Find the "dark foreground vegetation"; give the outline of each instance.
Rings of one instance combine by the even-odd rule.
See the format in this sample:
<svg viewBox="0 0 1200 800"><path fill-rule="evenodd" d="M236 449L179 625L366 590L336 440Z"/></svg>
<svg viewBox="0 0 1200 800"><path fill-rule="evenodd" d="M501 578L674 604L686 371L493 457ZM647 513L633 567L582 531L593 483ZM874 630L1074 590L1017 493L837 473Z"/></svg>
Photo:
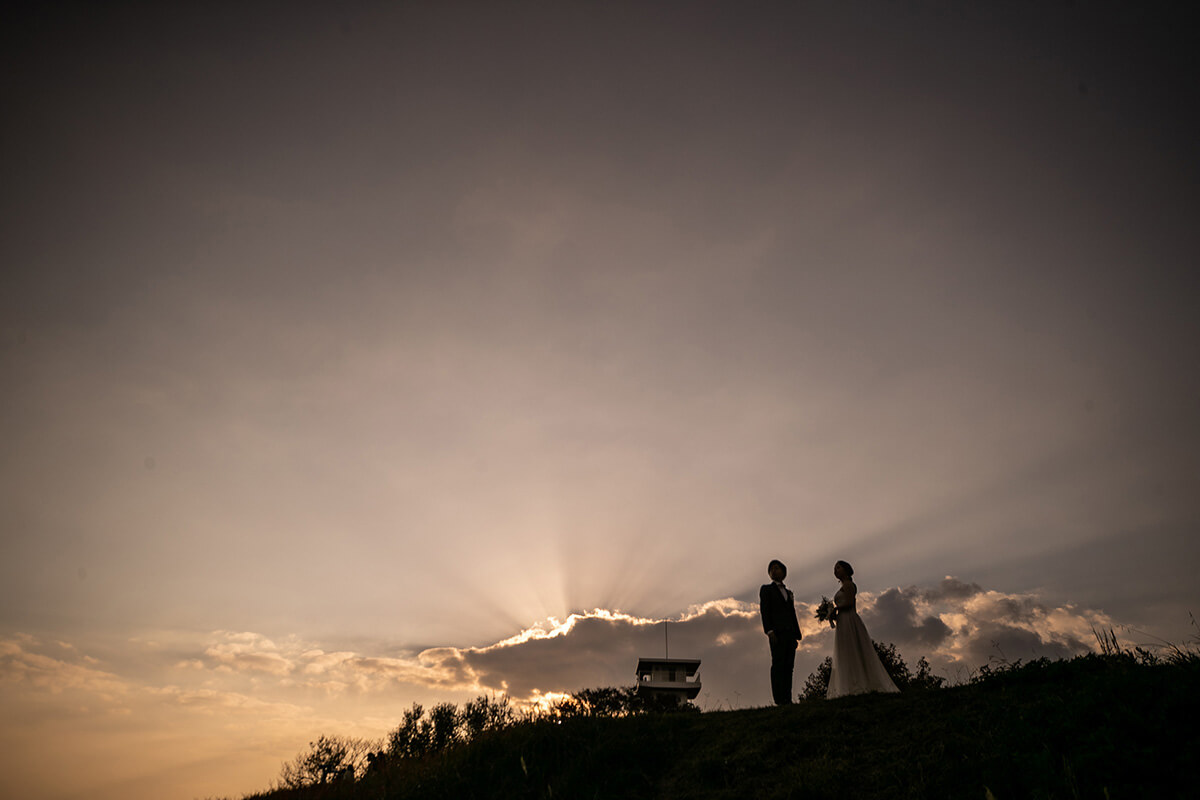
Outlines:
<svg viewBox="0 0 1200 800"><path fill-rule="evenodd" d="M1142 651L1123 651L1101 636L1102 652L1067 660L993 664L980 670L967 685L938 689L939 681L912 675L901 694L860 696L831 701L807 698L790 707L698 713L639 709L623 689L583 691L551 713L521 718L502 700L481 698L459 711L447 704L430 711L415 708L374 754L361 742L324 737L282 771L280 788L245 800L365 800L503 798L876 798L1200 798L1196 769L1200 752L1200 659L1194 649L1159 658Z"/></svg>

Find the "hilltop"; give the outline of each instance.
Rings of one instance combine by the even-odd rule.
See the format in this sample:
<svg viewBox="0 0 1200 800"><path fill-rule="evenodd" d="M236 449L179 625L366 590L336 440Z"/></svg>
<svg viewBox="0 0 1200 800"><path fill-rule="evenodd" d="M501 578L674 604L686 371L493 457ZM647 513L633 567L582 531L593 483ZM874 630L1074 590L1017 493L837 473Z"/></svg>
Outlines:
<svg viewBox="0 0 1200 800"><path fill-rule="evenodd" d="M1195 757L1200 751L1200 662L1193 658L1173 663L1140 663L1131 657L1091 655L1065 661L1038 661L991 672L967 686L822 701L805 701L789 707L698 713L660 713L521 722L433 756L409 760L340 783L256 794L246 800L366 800L410 798L693 798L697 800L756 798L1049 798L1196 797Z"/></svg>

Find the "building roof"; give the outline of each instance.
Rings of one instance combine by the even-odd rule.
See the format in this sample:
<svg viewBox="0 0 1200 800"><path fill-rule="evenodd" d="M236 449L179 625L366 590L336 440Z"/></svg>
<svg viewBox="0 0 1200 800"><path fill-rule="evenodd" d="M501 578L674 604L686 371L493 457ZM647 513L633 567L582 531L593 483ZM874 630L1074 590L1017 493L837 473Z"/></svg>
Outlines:
<svg viewBox="0 0 1200 800"><path fill-rule="evenodd" d="M701 663L700 659L654 658L639 658L637 669L638 673L648 672L656 667L671 667L682 668L688 675L692 675L698 670Z"/></svg>

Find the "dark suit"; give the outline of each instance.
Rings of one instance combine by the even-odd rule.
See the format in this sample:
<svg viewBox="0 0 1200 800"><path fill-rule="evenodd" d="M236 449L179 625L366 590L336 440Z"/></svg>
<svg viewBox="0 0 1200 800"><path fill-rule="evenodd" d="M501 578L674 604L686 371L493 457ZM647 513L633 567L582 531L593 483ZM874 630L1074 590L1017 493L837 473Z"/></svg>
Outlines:
<svg viewBox="0 0 1200 800"><path fill-rule="evenodd" d="M792 703L792 683L796 648L802 636L795 611L793 593L788 589L786 600L776 583L762 585L760 592L760 609L764 632L774 632L770 645L772 661L770 673L773 699L777 705Z"/></svg>

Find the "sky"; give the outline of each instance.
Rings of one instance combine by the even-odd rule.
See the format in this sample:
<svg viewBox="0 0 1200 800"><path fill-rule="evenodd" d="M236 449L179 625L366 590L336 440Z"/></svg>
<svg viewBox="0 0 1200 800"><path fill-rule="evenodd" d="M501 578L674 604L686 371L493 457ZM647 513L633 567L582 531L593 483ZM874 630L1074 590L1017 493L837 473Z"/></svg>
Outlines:
<svg viewBox="0 0 1200 800"><path fill-rule="evenodd" d="M382 737L409 707L500 693L529 704L582 688L631 684L638 656L701 657L702 709L767 706L769 654L755 606L770 558L786 562L806 634L797 658L796 685L831 651L831 633L811 619L838 558L853 563L867 629L955 682L995 658L1069 657L1095 647L1094 629L1113 629L1126 643L1182 642L1195 635L1200 528L1199 135L1195 49L1175 3L800 2L22 3L5 12L0 80L0 794L46 800L231 797L267 788L285 762L321 734Z"/></svg>

